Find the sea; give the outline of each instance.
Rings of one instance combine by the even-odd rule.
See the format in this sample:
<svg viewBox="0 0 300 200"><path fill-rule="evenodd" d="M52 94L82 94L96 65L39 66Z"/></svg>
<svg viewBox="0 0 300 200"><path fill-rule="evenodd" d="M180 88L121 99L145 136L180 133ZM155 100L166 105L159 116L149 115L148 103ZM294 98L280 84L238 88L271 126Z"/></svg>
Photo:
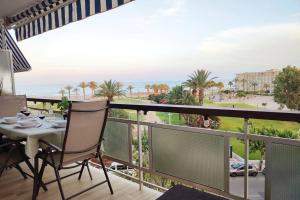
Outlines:
<svg viewBox="0 0 300 200"><path fill-rule="evenodd" d="M16 93L22 95L20 94L25 94L29 97L53 97L62 95L58 92L62 89L67 85L71 85L71 86L79 88L79 94L83 93L81 88L78 87L79 82L78 83L68 84L59 83L47 84L20 84L16 81ZM135 93L139 93L146 92L145 85L148 84L152 85L155 84L166 84L171 88L177 85L181 85L183 81L157 81L141 82L135 81L137 82L127 82L123 81L125 82L121 82L123 86L123 90L127 91L128 86L132 84L133 88L132 92ZM86 90L86 95L90 95L91 91L88 87Z"/></svg>

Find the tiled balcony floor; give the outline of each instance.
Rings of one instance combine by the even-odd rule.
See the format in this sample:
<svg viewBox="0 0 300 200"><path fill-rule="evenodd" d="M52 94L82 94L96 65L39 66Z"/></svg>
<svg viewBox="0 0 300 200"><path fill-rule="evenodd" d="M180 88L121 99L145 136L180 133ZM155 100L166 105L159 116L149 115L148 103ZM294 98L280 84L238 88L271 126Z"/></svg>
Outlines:
<svg viewBox="0 0 300 200"><path fill-rule="evenodd" d="M110 194L107 184L104 184L89 191L81 195L74 198L74 199L97 200L103 199L104 200L154 200L162 194L160 192L144 187L143 191L139 191L139 187L138 184L117 176L109 172L109 175L112 185L114 191L114 195ZM25 181L18 171L14 169L9 170L5 171L0 179L0 200L31 200L33 180L29 178ZM66 196L69 196L75 192L77 192L93 184L104 180L104 175L102 170L95 168L91 166L91 171L93 175L93 181L90 180L86 169L80 182L77 179L77 175L67 178L62 180L63 187ZM41 189L38 199L47 200L57 200L61 199L57 184L58 183L53 183L47 186L49 191L45 192ZM47 167L44 175L45 179L44 181L46 182L54 178L54 173L51 167ZM61 176L68 174L75 170L66 170L61 172ZM27 171L25 166L23 169Z"/></svg>

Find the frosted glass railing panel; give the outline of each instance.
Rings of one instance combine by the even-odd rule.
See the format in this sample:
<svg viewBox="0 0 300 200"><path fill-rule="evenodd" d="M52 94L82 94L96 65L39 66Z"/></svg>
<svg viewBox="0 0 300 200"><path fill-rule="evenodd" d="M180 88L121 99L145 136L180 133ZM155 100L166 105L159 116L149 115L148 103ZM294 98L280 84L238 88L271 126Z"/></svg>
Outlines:
<svg viewBox="0 0 300 200"><path fill-rule="evenodd" d="M300 198L300 147L293 146L280 144L272 144L271 157L269 165L271 170L270 178L271 182L271 200L299 200ZM268 174L268 169L267 172Z"/></svg>
<svg viewBox="0 0 300 200"><path fill-rule="evenodd" d="M128 124L126 123L116 122L112 121L108 121L106 125L106 127L104 135L103 148L104 154L123 161L129 162L129 150L128 129Z"/></svg>
<svg viewBox="0 0 300 200"><path fill-rule="evenodd" d="M222 190L224 190L224 139L222 136L218 136L205 134L201 134L201 130L198 132L192 132L153 127L152 132L152 165L155 171L204 185Z"/></svg>

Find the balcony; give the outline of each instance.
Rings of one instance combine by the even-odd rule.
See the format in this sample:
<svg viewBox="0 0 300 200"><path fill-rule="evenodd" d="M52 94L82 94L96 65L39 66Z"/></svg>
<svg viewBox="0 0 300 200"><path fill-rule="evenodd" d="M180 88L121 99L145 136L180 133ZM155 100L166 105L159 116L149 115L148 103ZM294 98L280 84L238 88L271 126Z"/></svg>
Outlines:
<svg viewBox="0 0 300 200"><path fill-rule="evenodd" d="M98 197L118 199L155 199L174 184L179 183L211 193L233 199L281 199L300 199L300 194L298 190L299 184L300 157L300 141L298 140L249 134L251 124L250 119L262 119L284 121L300 122L300 112L286 112L237 109L223 109L192 106L179 106L169 105L112 103L110 108L133 110L137 112L137 120L110 118L107 123L102 150L106 159L125 165L127 170L110 170L109 174L112 180L112 184L116 193L111 197L106 187L94 189L80 197L88 199L93 199ZM244 118L244 130L240 132L232 132L200 128L153 123L142 121L143 116L152 111L192 114L200 114L206 116L220 116ZM249 142L256 141L264 143L266 150L265 169L264 173L260 172L255 177L247 176L231 177L230 164L235 159L231 157L230 146L232 139L237 139L243 142L244 155L241 162L246 166L252 164L249 158ZM6 182L15 183L19 177L10 169L8 173L12 175L2 179L0 184L7 199L25 199L31 196L32 180L20 181L12 188ZM89 186L90 182L87 176L83 182L77 182L75 177L65 179L66 191L71 193L79 187ZM40 199L57 199L57 184L52 184L48 192L41 192ZM29 106L39 102L45 104L58 104L59 100L27 98ZM155 177L163 178L171 184L163 187L154 181ZM95 167L93 171L94 177L101 177L103 173L97 174ZM251 169L246 168L244 174L252 174ZM47 178L51 179L51 173L47 173Z"/></svg>
<svg viewBox="0 0 300 200"><path fill-rule="evenodd" d="M155 199L161 195L161 193L157 191L148 188L144 188L143 191L139 191L137 184L133 182L117 176L110 172L109 175L112 185L113 185L115 194L111 198L111 194L106 186L98 187L76 198L79 199L104 199L125 200L140 199L147 200L151 200ZM14 170L7 170L3 175L0 180L1 200L27 200L31 199L32 191L32 183L33 183L31 179L23 180L18 171ZM67 195L75 193L84 188L90 186L94 183L101 181L105 179L103 172L98 169L94 167L90 167L93 177L93 181L91 181L86 170L80 182L77 180L77 176L73 176L65 179L62 182L65 189ZM48 185L48 192L40 192L39 199L49 200L60 199L60 194L56 183ZM52 168L46 168L45 175L45 181L49 181L54 179L54 174ZM74 170L67 170L67 172L63 172L62 176L73 172ZM22 167L25 171L26 166Z"/></svg>

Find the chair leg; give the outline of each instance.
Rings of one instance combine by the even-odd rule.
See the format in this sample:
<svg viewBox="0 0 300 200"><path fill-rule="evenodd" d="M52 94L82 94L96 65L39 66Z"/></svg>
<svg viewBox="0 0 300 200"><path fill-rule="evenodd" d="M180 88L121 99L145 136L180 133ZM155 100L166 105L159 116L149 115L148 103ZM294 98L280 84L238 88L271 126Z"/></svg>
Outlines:
<svg viewBox="0 0 300 200"><path fill-rule="evenodd" d="M37 194L38 196L41 185L43 188L43 184L45 186L42 180L45 168L47 164L46 161L47 158L45 157L42 164L40 171L38 174L38 178L37 189Z"/></svg>
<svg viewBox="0 0 300 200"><path fill-rule="evenodd" d="M91 180L93 180L93 179L89 166L88 162L87 160L86 165L87 169Z"/></svg>
<svg viewBox="0 0 300 200"><path fill-rule="evenodd" d="M33 174L34 177L34 168L30 162L28 161L30 160L25 159L25 163L26 163L28 167L31 171ZM47 191L48 190L44 183L43 183L41 179L41 183L40 183L44 191Z"/></svg>
<svg viewBox="0 0 300 200"><path fill-rule="evenodd" d="M38 171L39 169L38 164L39 160L38 162L38 156L36 155L34 159L34 182L33 187L32 200L36 200L37 196L38 180Z"/></svg>
<svg viewBox="0 0 300 200"><path fill-rule="evenodd" d="M111 194L113 194L113 190L108 176L105 166L101 157L101 155L98 156L103 170L106 178L106 180L108 184Z"/></svg>
<svg viewBox="0 0 300 200"><path fill-rule="evenodd" d="M24 178L25 179L27 179L27 175L25 173L19 165L20 164L16 164L15 167L21 174Z"/></svg>
<svg viewBox="0 0 300 200"><path fill-rule="evenodd" d="M85 163L85 161L83 161L79 175L78 180L81 180L82 174L84 169Z"/></svg>
<svg viewBox="0 0 300 200"><path fill-rule="evenodd" d="M61 182L61 180L58 169L54 168L55 174L59 189L61 194L62 200L66 200L65 199L62 187Z"/></svg>

